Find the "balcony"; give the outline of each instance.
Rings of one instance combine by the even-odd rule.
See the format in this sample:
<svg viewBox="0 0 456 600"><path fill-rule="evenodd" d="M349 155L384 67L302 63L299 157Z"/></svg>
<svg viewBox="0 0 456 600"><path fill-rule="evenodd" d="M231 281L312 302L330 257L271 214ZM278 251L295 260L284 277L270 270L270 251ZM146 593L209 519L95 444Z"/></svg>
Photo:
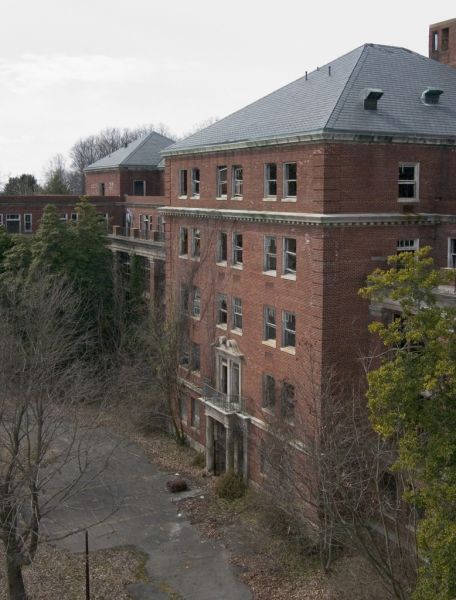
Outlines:
<svg viewBox="0 0 456 600"><path fill-rule="evenodd" d="M231 413L246 414L246 398L240 395L226 394L219 391L207 384L204 384L202 391L202 399L206 402L216 407L225 413Z"/></svg>
<svg viewBox="0 0 456 600"><path fill-rule="evenodd" d="M163 231L140 230L139 228L114 226L111 234L107 235L110 241L111 249L115 251L122 252L133 253L142 256L154 259L165 260L165 247L164 245L165 239Z"/></svg>

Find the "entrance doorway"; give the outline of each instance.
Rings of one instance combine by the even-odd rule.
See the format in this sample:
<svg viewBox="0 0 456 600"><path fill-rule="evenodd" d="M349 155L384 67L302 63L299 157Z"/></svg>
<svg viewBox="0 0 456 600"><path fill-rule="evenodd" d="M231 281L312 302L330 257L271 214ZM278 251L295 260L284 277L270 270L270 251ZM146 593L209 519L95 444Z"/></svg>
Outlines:
<svg viewBox="0 0 456 600"><path fill-rule="evenodd" d="M224 425L215 420L214 422L214 475L220 475L226 472L226 431Z"/></svg>

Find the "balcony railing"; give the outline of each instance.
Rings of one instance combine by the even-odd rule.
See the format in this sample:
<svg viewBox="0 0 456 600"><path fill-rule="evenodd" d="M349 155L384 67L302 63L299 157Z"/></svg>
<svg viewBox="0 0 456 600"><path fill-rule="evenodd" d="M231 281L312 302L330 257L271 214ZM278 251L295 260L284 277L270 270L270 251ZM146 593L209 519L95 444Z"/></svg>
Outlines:
<svg viewBox="0 0 456 600"><path fill-rule="evenodd" d="M148 240L156 242L165 242L164 231L141 230L137 228L130 227L126 227L114 226L112 232L113 235L117 236L143 240Z"/></svg>
<svg viewBox="0 0 456 600"><path fill-rule="evenodd" d="M207 384L203 384L203 394L202 396L204 400L216 406L227 413L236 413L245 414L246 410L246 398L240 395L227 394L215 389Z"/></svg>

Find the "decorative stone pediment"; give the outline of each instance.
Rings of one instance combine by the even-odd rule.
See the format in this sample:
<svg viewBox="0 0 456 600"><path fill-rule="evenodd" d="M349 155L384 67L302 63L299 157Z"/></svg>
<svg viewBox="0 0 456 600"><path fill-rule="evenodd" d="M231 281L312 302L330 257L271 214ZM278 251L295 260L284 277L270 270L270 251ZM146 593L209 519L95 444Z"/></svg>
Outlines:
<svg viewBox="0 0 456 600"><path fill-rule="evenodd" d="M220 336L216 338L214 346L217 350L238 358L242 358L244 356L239 349L238 345L236 340L230 339L225 336Z"/></svg>

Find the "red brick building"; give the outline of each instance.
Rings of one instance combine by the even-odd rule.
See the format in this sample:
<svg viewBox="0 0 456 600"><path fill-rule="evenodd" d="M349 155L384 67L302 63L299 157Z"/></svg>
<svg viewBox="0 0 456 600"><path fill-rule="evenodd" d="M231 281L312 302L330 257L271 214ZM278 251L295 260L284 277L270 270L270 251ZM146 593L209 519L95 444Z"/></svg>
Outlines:
<svg viewBox="0 0 456 600"><path fill-rule="evenodd" d="M318 400L325 374L330 368L342 378L357 377L360 356L368 349L369 306L356 294L370 271L384 264L388 255L430 244L439 267L456 266L456 70L402 48L368 44L351 52L165 150L169 206L160 210L167 222L167 284L169 301L188 314L190 343L183 353L182 373L187 390L179 403L187 434L206 454L207 469L220 472L232 467L259 484L263 481L261 447L271 412L290 423L299 420L311 436L317 416L325 410Z"/></svg>

